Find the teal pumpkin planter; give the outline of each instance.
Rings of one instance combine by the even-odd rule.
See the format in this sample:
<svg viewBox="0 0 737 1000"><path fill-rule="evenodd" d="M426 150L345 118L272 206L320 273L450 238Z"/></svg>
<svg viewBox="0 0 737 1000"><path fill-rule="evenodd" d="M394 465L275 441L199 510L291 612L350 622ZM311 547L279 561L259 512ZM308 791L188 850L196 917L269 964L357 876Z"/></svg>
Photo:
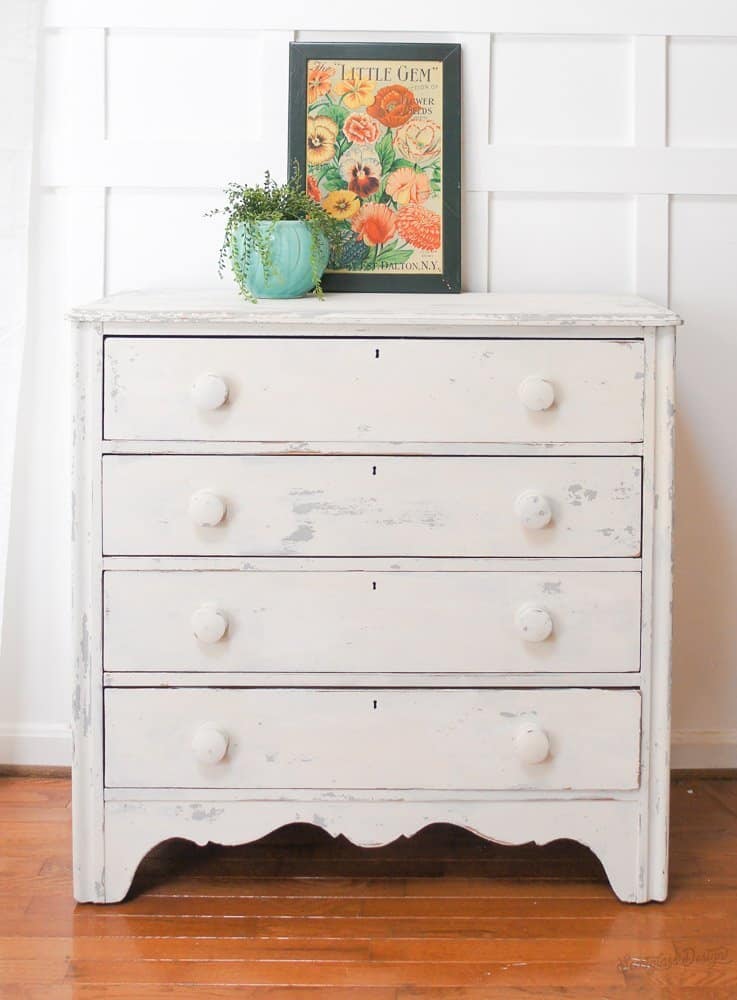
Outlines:
<svg viewBox="0 0 737 1000"><path fill-rule="evenodd" d="M241 224L235 229L231 242L231 250L238 280L242 280L251 296L258 298L290 298L303 296L315 286L315 275L311 261L313 234L305 222L296 220L282 220L275 222L260 222L255 224L269 241L271 257L271 270L267 276L257 247L253 243L248 226ZM328 263L330 249L327 240L318 234L318 260L317 277L321 277ZM250 249L250 259L246 268L247 250Z"/></svg>

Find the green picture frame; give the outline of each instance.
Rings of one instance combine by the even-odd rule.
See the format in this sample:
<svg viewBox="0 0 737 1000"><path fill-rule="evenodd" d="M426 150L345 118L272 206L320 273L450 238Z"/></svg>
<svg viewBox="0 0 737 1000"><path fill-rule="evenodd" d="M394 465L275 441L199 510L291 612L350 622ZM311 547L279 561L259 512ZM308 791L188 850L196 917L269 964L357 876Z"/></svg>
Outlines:
<svg viewBox="0 0 737 1000"><path fill-rule="evenodd" d="M290 44L288 162L290 175L296 162L310 194L345 224L345 248L331 262L322 282L326 291L422 292L455 293L461 290L461 45L436 43L339 43L295 42Z"/></svg>

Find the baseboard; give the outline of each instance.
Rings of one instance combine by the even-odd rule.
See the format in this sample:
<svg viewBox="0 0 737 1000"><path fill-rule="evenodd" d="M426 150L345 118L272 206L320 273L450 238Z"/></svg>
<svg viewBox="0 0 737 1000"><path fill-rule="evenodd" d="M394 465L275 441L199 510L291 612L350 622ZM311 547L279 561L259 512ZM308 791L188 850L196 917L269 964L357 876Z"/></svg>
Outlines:
<svg viewBox="0 0 737 1000"><path fill-rule="evenodd" d="M42 766L70 766L72 758L72 739L69 725L61 723L43 724L0 724L0 764Z"/></svg>
<svg viewBox="0 0 737 1000"><path fill-rule="evenodd" d="M726 730L676 730L672 733L671 756L671 765L673 769L737 769L737 729Z"/></svg>
<svg viewBox="0 0 737 1000"><path fill-rule="evenodd" d="M71 764L72 752L71 733L68 725L58 724L0 724L0 764L67 767ZM675 730L672 735L671 767L678 770L737 769L737 729L722 730Z"/></svg>

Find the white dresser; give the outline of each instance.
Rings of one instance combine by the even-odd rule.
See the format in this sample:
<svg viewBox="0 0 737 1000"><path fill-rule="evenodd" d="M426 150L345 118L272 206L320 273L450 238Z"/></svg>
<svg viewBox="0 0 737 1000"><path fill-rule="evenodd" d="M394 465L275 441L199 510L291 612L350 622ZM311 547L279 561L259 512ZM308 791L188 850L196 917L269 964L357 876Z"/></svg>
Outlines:
<svg viewBox="0 0 737 1000"><path fill-rule="evenodd" d="M664 899L667 885L674 332L679 317L642 299L595 296L419 295L343 295L249 305L230 295L182 293L119 295L72 312L77 351L75 462L75 611L78 628L74 721L74 863L76 899L109 902L124 898L142 856L167 837L231 844L249 841L292 821L310 822L365 846L381 845L435 822L450 822L505 844L573 838L594 850L621 900Z"/></svg>

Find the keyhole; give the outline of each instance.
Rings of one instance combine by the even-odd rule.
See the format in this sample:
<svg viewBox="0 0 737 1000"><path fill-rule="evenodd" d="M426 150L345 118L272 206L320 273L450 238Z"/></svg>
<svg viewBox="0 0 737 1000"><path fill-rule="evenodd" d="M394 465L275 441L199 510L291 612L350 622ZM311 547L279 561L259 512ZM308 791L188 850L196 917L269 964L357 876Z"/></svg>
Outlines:
<svg viewBox="0 0 737 1000"><path fill-rule="evenodd" d="M377 708L377 700L374 700L373 703L373 709L376 710Z"/></svg>
<svg viewBox="0 0 737 1000"><path fill-rule="evenodd" d="M375 357L377 360L380 356L380 351L377 347L375 350Z"/></svg>
<svg viewBox="0 0 737 1000"><path fill-rule="evenodd" d="M377 472L377 467L374 465L372 468L372 475L375 476L376 476Z"/></svg>
<svg viewBox="0 0 737 1000"><path fill-rule="evenodd" d="M377 585L375 581L373 581L372 584L372 589L375 591L377 589Z"/></svg>

